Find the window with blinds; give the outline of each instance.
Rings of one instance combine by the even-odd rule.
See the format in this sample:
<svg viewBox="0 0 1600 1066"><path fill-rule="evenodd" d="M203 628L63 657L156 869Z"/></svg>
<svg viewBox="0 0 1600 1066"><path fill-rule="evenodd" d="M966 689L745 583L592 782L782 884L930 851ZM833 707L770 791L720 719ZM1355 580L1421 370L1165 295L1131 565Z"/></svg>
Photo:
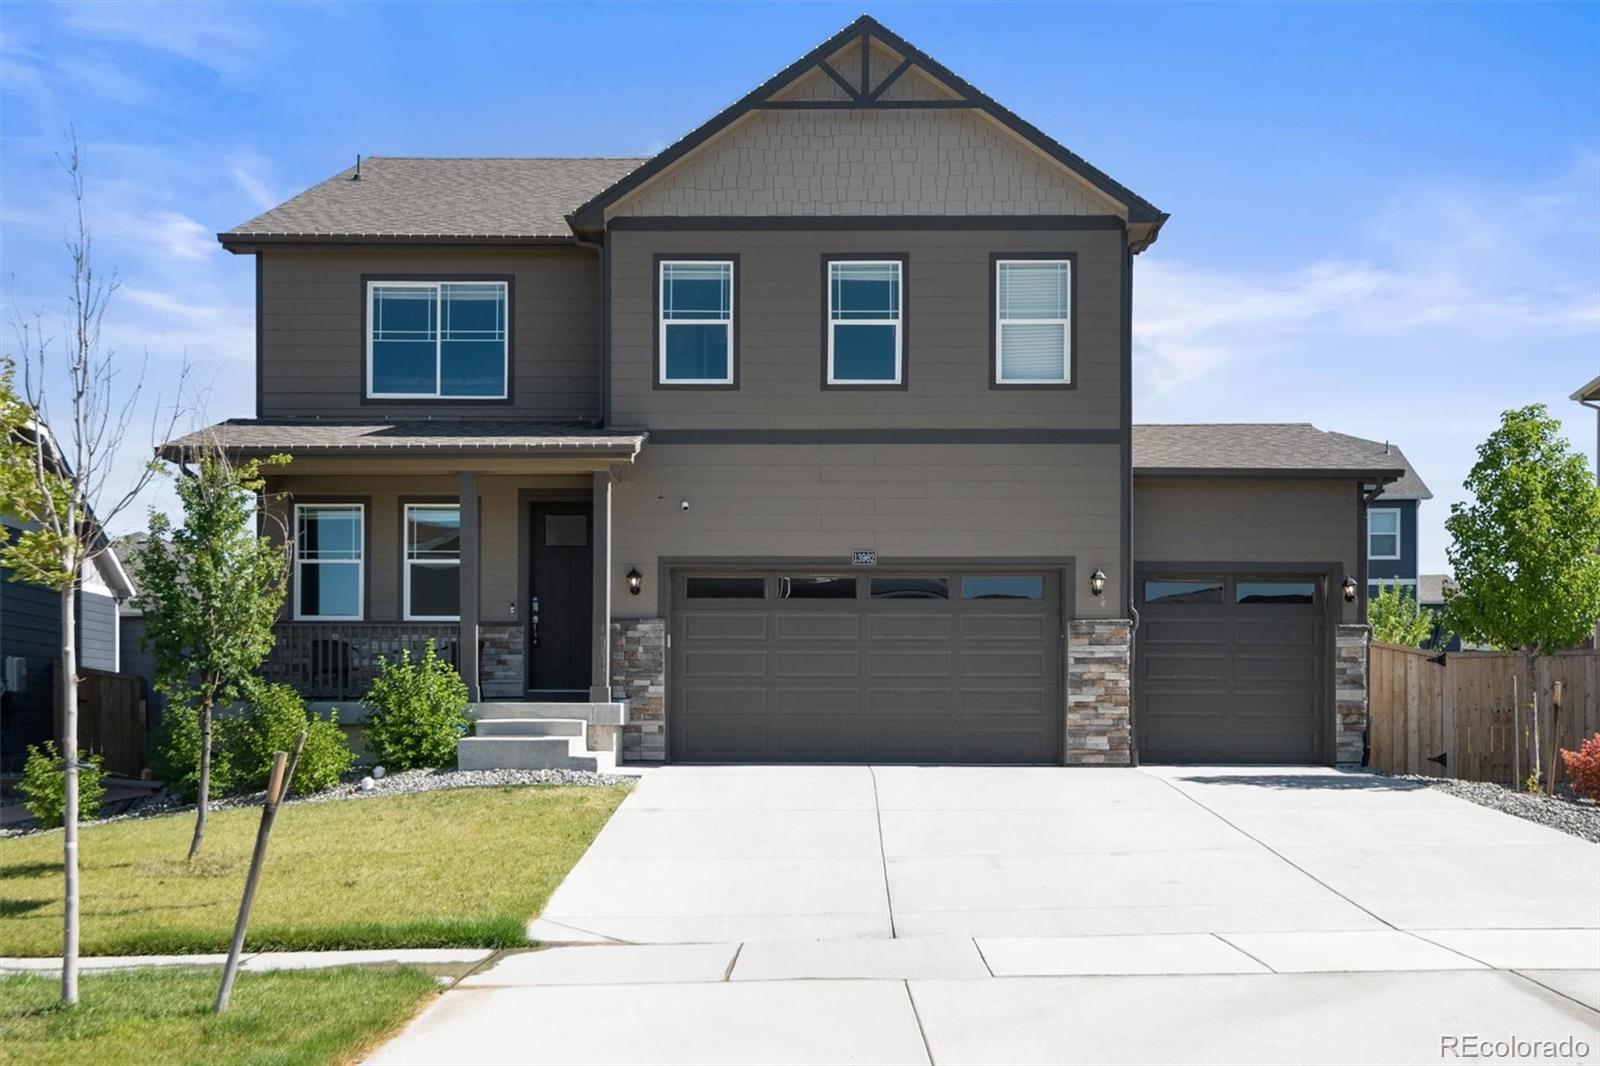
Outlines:
<svg viewBox="0 0 1600 1066"><path fill-rule="evenodd" d="M1028 260L998 260L996 266L996 345L995 374L997 384L1063 384L1070 381L1070 323L1071 261L1032 259Z"/></svg>

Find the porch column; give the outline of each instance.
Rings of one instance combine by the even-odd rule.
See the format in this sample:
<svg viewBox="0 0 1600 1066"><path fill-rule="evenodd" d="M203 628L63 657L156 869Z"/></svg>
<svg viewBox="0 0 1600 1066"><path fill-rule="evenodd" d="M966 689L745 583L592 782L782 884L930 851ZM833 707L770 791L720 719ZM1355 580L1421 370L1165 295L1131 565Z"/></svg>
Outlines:
<svg viewBox="0 0 1600 1066"><path fill-rule="evenodd" d="M595 471L592 476L593 550L592 637L590 702L611 702L610 667L611 552L611 477L609 471Z"/></svg>
<svg viewBox="0 0 1600 1066"><path fill-rule="evenodd" d="M468 689L470 701L480 701L478 628L480 613L480 564L479 501L476 471L461 471L459 476L460 540L459 593L460 613L458 651L459 672Z"/></svg>

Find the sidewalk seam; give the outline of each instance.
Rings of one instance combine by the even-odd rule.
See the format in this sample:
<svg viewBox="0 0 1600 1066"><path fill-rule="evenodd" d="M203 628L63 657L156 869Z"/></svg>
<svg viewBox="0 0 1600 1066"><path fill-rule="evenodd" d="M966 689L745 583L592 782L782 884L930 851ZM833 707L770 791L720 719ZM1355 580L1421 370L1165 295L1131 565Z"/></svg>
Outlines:
<svg viewBox="0 0 1600 1066"><path fill-rule="evenodd" d="M868 765L869 776L871 781L874 799L874 812L880 852L880 865L883 879L886 903L891 934L890 939L897 939L895 915L884 841L881 814L881 808L874 766Z"/></svg>

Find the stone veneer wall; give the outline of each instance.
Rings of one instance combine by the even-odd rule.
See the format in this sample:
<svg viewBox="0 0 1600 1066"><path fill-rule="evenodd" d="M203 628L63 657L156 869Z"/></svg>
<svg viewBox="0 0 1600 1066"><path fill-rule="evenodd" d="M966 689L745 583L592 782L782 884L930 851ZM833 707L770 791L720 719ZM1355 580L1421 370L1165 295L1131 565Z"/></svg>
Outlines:
<svg viewBox="0 0 1600 1066"><path fill-rule="evenodd" d="M522 698L525 693L525 672L523 626L519 623L479 623L480 662L479 667L479 680L482 698Z"/></svg>
<svg viewBox="0 0 1600 1066"><path fill-rule="evenodd" d="M665 620L661 618L615 619L611 625L612 677L613 690L620 688L628 706L628 720L623 731L623 756L629 760L664 761L666 740L664 717L666 643Z"/></svg>
<svg viewBox="0 0 1600 1066"><path fill-rule="evenodd" d="M1335 763L1341 766L1355 766L1361 763L1365 748L1365 736L1368 724L1368 656L1370 627L1364 624L1339 624L1336 631L1335 682L1336 731L1335 744Z"/></svg>
<svg viewBox="0 0 1600 1066"><path fill-rule="evenodd" d="M1064 762L1068 765L1105 765L1126 766L1131 764L1130 710L1131 706L1131 622L1127 620L1075 619L1068 622Z"/></svg>

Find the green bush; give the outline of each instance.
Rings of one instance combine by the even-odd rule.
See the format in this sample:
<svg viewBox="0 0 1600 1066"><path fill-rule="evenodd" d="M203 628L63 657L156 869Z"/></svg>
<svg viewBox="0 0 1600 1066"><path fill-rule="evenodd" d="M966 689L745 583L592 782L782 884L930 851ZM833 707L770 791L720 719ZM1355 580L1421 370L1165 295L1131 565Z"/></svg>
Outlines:
<svg viewBox="0 0 1600 1066"><path fill-rule="evenodd" d="M292 752L300 730L305 729L307 736L290 788L293 793L302 795L334 787L353 764L354 757L337 722L337 712L330 712L326 719L308 713L302 696L287 684L269 684L255 677L243 684L244 711L240 714L221 717L218 722L229 772L223 788L230 791L252 791L266 788L276 751Z"/></svg>
<svg viewBox="0 0 1600 1066"><path fill-rule="evenodd" d="M170 699L163 710L152 762L152 773L184 802L194 802L198 795L198 787L201 740L198 708L179 699ZM211 790L213 796L223 793L230 773L225 746L218 742L218 722L213 718L213 752Z"/></svg>
<svg viewBox="0 0 1600 1066"><path fill-rule="evenodd" d="M63 825L65 798L65 774L60 753L54 741L45 741L41 747L29 746L20 788L27 808L40 828L53 828ZM90 820L98 815L105 794L104 773L101 757L79 752L80 771L78 776L79 820Z"/></svg>
<svg viewBox="0 0 1600 1066"><path fill-rule="evenodd" d="M398 660L380 659L381 668L364 701L370 713L363 734L377 760L391 770L449 766L455 763L457 740L467 732L469 692L453 666L436 655L434 644L430 639L421 658L414 659L404 650Z"/></svg>

